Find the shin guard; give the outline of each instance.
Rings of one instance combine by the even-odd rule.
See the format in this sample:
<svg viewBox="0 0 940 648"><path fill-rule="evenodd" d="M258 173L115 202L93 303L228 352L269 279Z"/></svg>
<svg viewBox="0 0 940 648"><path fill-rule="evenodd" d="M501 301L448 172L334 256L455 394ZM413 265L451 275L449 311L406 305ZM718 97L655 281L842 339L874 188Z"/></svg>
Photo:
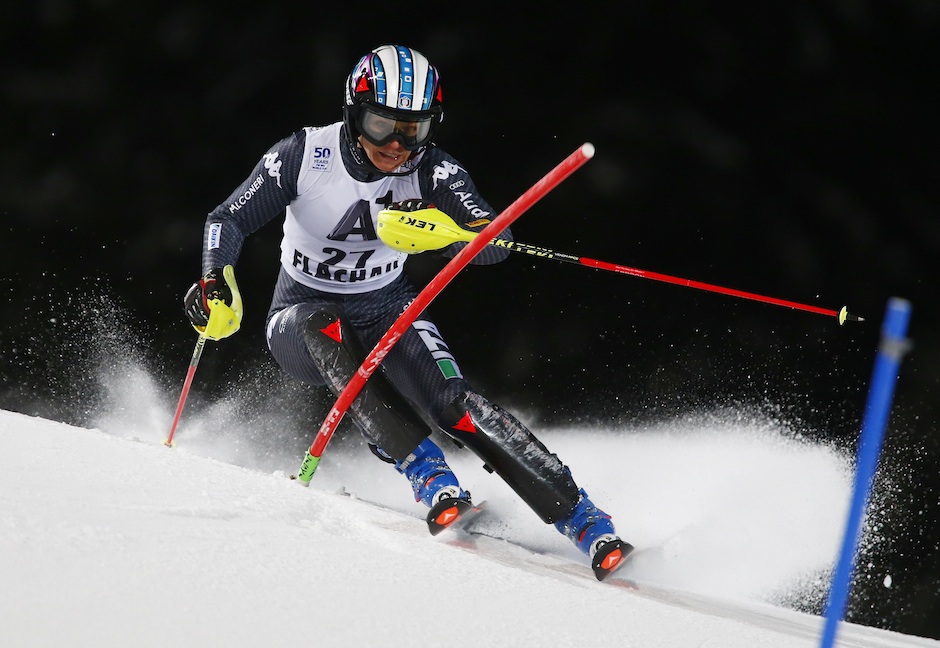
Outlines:
<svg viewBox="0 0 940 648"><path fill-rule="evenodd" d="M380 369L374 373L351 405L351 409L357 424L369 442L379 447L394 459L402 461L428 436L430 429L406 399L390 385ZM363 352L351 329L345 326L338 309L325 308L309 317L304 333L306 346L335 395L340 393L358 369L367 354Z"/></svg>
<svg viewBox="0 0 940 648"><path fill-rule="evenodd" d="M553 454L520 422L507 412L475 393L466 392L451 402L441 415L438 424L442 430L460 444L469 448L483 460L487 469L496 472L545 523L554 523L570 514L579 499L579 490L566 466Z"/></svg>

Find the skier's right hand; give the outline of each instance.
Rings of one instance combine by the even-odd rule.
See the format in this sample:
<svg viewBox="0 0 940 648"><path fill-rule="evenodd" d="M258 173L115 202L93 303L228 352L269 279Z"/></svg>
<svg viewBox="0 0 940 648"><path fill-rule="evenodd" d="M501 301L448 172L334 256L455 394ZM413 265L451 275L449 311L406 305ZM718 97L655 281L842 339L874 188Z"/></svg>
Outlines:
<svg viewBox="0 0 940 648"><path fill-rule="evenodd" d="M212 269L190 287L183 300L185 314L198 333L212 340L219 340L237 332L243 315L242 300L235 279L233 266L228 265L223 268Z"/></svg>

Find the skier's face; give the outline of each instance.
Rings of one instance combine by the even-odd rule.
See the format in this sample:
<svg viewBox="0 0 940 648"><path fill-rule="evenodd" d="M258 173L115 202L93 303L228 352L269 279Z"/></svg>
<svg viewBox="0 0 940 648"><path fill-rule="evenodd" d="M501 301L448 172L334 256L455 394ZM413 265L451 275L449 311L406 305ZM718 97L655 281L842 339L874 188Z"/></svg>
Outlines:
<svg viewBox="0 0 940 648"><path fill-rule="evenodd" d="M360 136L359 141L369 160L376 168L383 172L388 173L396 170L410 157L410 151L404 148L398 140L393 140L382 146L377 146L371 143L365 138Z"/></svg>

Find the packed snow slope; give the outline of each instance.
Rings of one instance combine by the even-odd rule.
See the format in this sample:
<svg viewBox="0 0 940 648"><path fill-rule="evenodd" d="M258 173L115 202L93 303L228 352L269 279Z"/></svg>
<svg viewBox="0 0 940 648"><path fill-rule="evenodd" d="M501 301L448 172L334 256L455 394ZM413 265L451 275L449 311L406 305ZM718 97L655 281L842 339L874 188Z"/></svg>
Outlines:
<svg viewBox="0 0 940 648"><path fill-rule="evenodd" d="M775 604L816 597L836 555L849 489L845 461L833 452L748 424L712 430L661 429L620 434L585 430L554 431L543 436L640 549L616 580L596 583L583 558L550 527L544 525L471 456L453 452L452 463L477 499L487 499L495 516L479 523L481 531L507 540L451 533L430 537L403 479L355 443L332 445L308 490L287 478L296 465L281 457L282 468L245 466L245 456L232 460L233 441L181 426L174 449L160 445L166 430L150 424L143 408L127 413L120 432L88 429L0 410L0 646L259 646L278 645L413 646L433 643L454 648L489 646L700 646L788 648L818 645L822 619ZM940 646L938 642L845 623L838 635L842 646Z"/></svg>

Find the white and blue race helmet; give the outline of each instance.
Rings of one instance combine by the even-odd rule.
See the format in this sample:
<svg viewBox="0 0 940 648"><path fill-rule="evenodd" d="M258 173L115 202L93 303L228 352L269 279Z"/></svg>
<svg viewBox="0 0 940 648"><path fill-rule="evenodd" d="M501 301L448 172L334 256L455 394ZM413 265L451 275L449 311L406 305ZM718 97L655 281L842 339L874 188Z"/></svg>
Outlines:
<svg viewBox="0 0 940 648"><path fill-rule="evenodd" d="M344 118L346 126L354 140L359 134L375 146L383 146L397 139L408 151L420 151L431 141L436 127L443 119L442 98L438 72L421 53L411 48L395 45L383 45L361 58L347 79L345 95Z"/></svg>

